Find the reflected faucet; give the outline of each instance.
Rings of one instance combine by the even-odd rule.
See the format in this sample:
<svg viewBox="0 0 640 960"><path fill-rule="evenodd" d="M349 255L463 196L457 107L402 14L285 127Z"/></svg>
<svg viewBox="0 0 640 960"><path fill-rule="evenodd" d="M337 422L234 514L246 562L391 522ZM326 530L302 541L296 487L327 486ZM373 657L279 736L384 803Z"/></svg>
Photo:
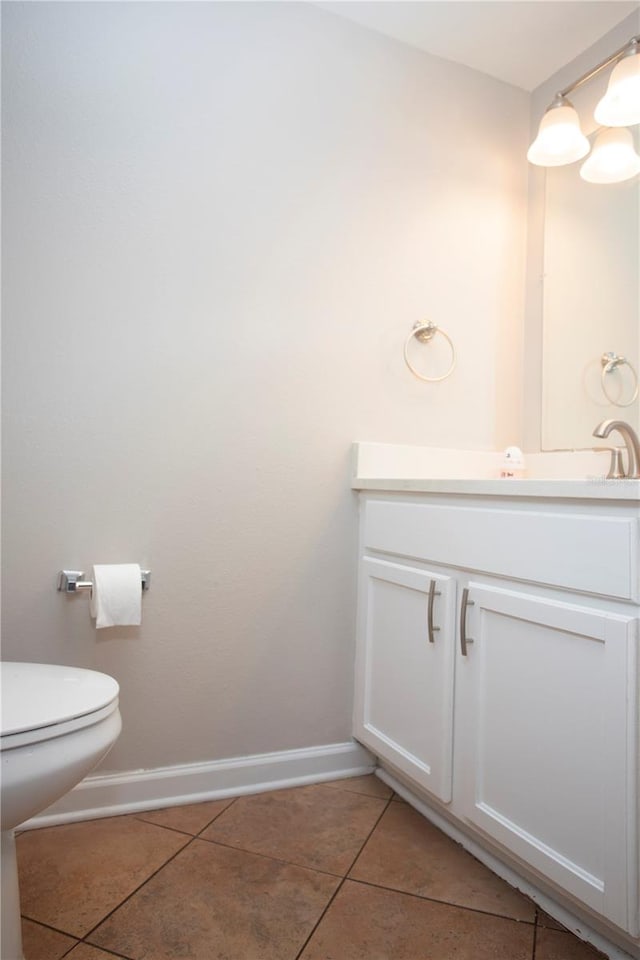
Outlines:
<svg viewBox="0 0 640 960"><path fill-rule="evenodd" d="M593 436L600 438L607 438L612 430L617 430L623 438L625 443L627 454L627 469L624 473L625 478L640 479L640 440L631 425L622 420L609 419L601 422L593 431Z"/></svg>

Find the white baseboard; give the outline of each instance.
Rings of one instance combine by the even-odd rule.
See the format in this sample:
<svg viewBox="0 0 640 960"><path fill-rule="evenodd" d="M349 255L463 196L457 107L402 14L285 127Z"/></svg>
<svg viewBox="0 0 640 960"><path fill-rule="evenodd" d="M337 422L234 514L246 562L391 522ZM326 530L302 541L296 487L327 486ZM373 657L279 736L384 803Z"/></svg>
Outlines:
<svg viewBox="0 0 640 960"><path fill-rule="evenodd" d="M209 762L87 777L69 793L35 817L20 826L20 830L24 830L197 802L277 789L372 773L375 767L375 760L369 752L355 741Z"/></svg>

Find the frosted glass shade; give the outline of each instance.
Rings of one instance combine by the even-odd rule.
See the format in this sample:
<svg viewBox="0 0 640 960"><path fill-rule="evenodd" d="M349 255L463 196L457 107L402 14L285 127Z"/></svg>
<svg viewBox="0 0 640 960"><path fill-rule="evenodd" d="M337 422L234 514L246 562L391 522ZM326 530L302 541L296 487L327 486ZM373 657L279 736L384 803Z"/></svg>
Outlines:
<svg viewBox="0 0 640 960"><path fill-rule="evenodd" d="M595 141L591 154L580 169L580 174L583 179L589 182L603 184L621 182L631 178L640 172L640 156L636 153L631 132L624 128L608 128L599 133Z"/></svg>
<svg viewBox="0 0 640 960"><path fill-rule="evenodd" d="M559 166L575 162L589 153L590 145L588 140L581 131L577 112L568 101L562 100L557 104L552 104L547 110L541 120L537 137L528 150L527 157L530 163L547 167Z"/></svg>
<svg viewBox="0 0 640 960"><path fill-rule="evenodd" d="M626 56L616 64L611 74L606 94L599 102L595 110L594 116L597 123L603 126L616 127L633 125L640 122L640 52L635 52Z"/></svg>

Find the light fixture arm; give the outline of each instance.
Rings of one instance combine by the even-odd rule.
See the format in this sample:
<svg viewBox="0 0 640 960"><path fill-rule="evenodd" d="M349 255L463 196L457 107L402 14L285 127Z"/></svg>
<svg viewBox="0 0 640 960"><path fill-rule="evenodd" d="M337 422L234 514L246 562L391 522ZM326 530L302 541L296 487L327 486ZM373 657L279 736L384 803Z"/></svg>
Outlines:
<svg viewBox="0 0 640 960"><path fill-rule="evenodd" d="M556 94L556 98L564 98L580 86L591 79L602 70L626 56L632 54L640 54L640 34L633 37L620 48L600 63L594 67L571 84Z"/></svg>

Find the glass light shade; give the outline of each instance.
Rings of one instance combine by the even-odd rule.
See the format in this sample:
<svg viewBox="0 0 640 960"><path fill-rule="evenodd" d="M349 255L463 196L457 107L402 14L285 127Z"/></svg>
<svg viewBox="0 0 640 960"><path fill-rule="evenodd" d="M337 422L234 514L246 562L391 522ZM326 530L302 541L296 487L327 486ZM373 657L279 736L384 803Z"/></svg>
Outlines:
<svg viewBox="0 0 640 960"><path fill-rule="evenodd" d="M542 117L537 137L529 148L527 155L529 162L538 165L548 167L565 165L579 160L589 152L590 143L581 130L577 112L568 101L562 100L551 105Z"/></svg>
<svg viewBox="0 0 640 960"><path fill-rule="evenodd" d="M599 125L611 127L628 126L640 123L640 50L625 56L616 65L611 74L606 94L599 102L595 110L594 116L596 121Z"/></svg>
<svg viewBox="0 0 640 960"><path fill-rule="evenodd" d="M595 141L591 154L580 169L580 174L583 179L591 183L605 184L621 182L631 178L640 172L640 156L636 153L631 132L624 128L608 128L599 133Z"/></svg>

